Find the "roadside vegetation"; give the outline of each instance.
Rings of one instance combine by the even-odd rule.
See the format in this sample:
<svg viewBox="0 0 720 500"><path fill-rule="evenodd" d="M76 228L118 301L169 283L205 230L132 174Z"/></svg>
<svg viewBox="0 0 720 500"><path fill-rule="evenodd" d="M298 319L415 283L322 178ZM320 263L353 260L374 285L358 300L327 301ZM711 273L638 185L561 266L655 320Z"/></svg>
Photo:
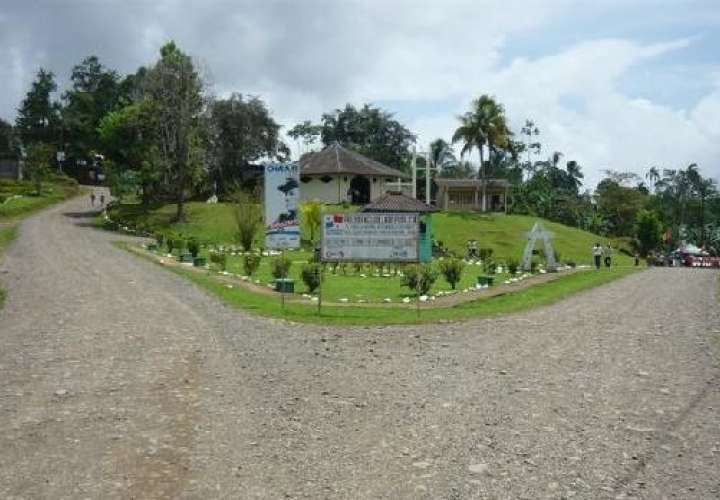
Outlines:
<svg viewBox="0 0 720 500"><path fill-rule="evenodd" d="M43 179L40 192L36 191L37 187L36 183L12 181L5 179L0 179L0 261L1 263L5 252L18 233L18 224L19 220L53 204L66 200L79 193L79 186L74 180L59 176L51 176ZM5 292L0 287L0 306L1 308L5 298Z"/></svg>
<svg viewBox="0 0 720 500"><path fill-rule="evenodd" d="M550 304L582 291L622 278L636 272L638 268L618 267L600 271L588 270L565 275L551 281L501 295L479 299L449 307L422 308L420 315L412 304L405 307L376 307L357 305L323 305L320 315L315 304L309 303L286 302L283 309L278 299L250 291L240 286L230 287L210 273L197 272L179 267L169 267L165 268L183 276L218 296L230 305L256 314L307 323L347 325L402 324L463 320L475 317L512 313Z"/></svg>

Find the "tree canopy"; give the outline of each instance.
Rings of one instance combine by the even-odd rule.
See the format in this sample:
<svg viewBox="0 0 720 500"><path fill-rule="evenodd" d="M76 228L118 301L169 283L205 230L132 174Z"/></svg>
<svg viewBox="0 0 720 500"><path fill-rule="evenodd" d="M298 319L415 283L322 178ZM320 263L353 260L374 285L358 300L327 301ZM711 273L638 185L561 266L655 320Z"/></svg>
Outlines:
<svg viewBox="0 0 720 500"><path fill-rule="evenodd" d="M348 103L344 109L337 109L330 113L323 114L321 121L321 139L324 145L328 145L337 142L348 148L386 165L396 168L407 168L411 160L411 147L415 140L415 136L403 125L393 118L393 114L366 103L359 109Z"/></svg>

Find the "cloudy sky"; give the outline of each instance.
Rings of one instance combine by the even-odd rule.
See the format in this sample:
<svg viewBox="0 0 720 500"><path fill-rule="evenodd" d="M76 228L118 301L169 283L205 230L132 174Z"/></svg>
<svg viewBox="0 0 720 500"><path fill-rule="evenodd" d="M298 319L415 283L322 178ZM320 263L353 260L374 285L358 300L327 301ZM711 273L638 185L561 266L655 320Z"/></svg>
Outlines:
<svg viewBox="0 0 720 500"><path fill-rule="evenodd" d="M418 136L421 145L439 136L448 139L471 99L483 93L494 95L505 105L513 129L519 132L525 118L532 118L540 128L545 155L557 149L583 165L588 186L593 187L606 168L644 172L650 165L674 169L696 161L707 176L720 177L720 7L718 0L478 0L461 1L325 0L246 1L178 0L2 0L0 8L0 117L14 119L15 111L39 66L51 69L64 86L72 66L88 55L97 54L103 63L125 74L153 61L162 43L172 38L200 62L216 95L237 91L264 97L277 120L288 128L300 120L318 120L321 113L350 103L371 102L392 112Z"/></svg>

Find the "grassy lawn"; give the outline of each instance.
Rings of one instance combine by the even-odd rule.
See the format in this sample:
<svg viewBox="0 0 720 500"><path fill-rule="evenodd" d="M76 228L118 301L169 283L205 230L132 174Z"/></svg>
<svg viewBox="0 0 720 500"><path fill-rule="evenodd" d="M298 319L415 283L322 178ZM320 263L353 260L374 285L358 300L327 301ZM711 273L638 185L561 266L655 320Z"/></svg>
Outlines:
<svg viewBox="0 0 720 500"><path fill-rule="evenodd" d="M6 227L0 227L0 262L2 262L3 257L4 253L7 248L17 235L17 226L8 226ZM6 294L4 290L0 287L0 307L1 309L5 299Z"/></svg>
<svg viewBox="0 0 720 500"><path fill-rule="evenodd" d="M510 313L549 304L586 289L601 285L636 272L639 268L625 267L615 267L610 269L581 271L563 276L555 280L506 294L493 297L482 298L450 307L424 308L418 316L414 306L388 308L361 306L340 306L324 305L320 316L317 312L317 306L312 304L286 303L285 310L281 308L279 295L275 298L252 292L240 286L229 287L219 281L214 274L196 272L176 267L168 267L171 271L183 276L217 295L229 304L265 316L280 317L294 321L310 323L348 325L403 324L430 322L441 320L461 320L479 316L485 316Z"/></svg>
<svg viewBox="0 0 720 500"><path fill-rule="evenodd" d="M59 177L43 183L40 195L36 195L34 187L30 182L19 182L0 179L0 222L9 222L30 214L41 209L74 196L79 193L79 185L73 180Z"/></svg>
<svg viewBox="0 0 720 500"><path fill-rule="evenodd" d="M554 234L553 245L562 260L572 260L579 264L591 264L591 249L596 241L606 245L607 239L579 229L548 221L536 217L521 215L484 215L467 212L447 212L433 215L433 224L434 236L452 250L462 255L465 251L467 239L476 238L479 246L492 248L496 257L501 258L515 257L520 260L527 240L525 235L537 221L541 221L546 229ZM632 258L616 251L615 260L619 265L632 265ZM623 246L622 241L610 240L615 249Z"/></svg>
<svg viewBox="0 0 720 500"><path fill-rule="evenodd" d="M380 302L387 298L396 303L405 297L416 295L413 291L401 285L402 276L395 273L395 267L385 268L381 274L375 266L363 265L358 269L349 263L345 267L339 266L335 269L328 265L324 274L323 288L322 292L325 300L338 302L342 297L352 302L364 301L371 302ZM295 279L295 293L300 294L308 292L301 278L302 267L311 259L311 253L307 251L287 251L286 255L293 263L287 278ZM455 287L459 290L472 287L477 283L477 276L484 274L480 265L467 265L463 272L461 281ZM263 284L270 284L274 282L271 271L271 263L274 257L263 257L259 268L251 278ZM227 255L227 271L234 274L244 275L242 255ZM438 277L430 291L430 295L452 290L451 285L445 281L442 275L438 271ZM508 279L510 275L506 273L494 274L496 282ZM202 250L199 256L208 256L207 250ZM397 270L402 273L402 265ZM177 257L177 250L172 254Z"/></svg>
<svg viewBox="0 0 720 500"><path fill-rule="evenodd" d="M542 221L546 229L554 233L554 247L564 261L571 260L579 264L591 264L591 248L595 242L607 243L607 239L582 230L524 215L484 215L468 212L446 212L433 214L433 236L459 255L465 255L467 239L477 239L480 247L491 247L494 252L493 258L500 261L510 258L521 259L526 240L526 234L537 221ZM110 215L113 219L136 226L152 233L157 232L180 234L187 238L194 237L202 241L230 244L235 241L235 225L231 205L226 203L211 204L192 202L187 205L188 221L179 225L170 223L177 207L173 204L151 207L150 211L137 204L125 204L111 210ZM619 265L631 265L633 259L616 251L615 262ZM338 206L327 206L325 212L350 211ZM610 240L616 249L625 245L621 240ZM261 247L264 239L259 235L257 242ZM308 232L303 228L305 238Z"/></svg>

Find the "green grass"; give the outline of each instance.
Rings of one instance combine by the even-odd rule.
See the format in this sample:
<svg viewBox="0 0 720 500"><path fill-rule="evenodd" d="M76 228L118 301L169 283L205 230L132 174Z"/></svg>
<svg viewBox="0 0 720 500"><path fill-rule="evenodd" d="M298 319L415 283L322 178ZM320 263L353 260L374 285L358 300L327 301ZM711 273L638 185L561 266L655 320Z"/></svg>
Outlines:
<svg viewBox="0 0 720 500"><path fill-rule="evenodd" d="M0 197L3 201L0 205L0 223L15 220L74 196L79 193L79 185L73 180L59 177L43 184L40 195L34 193L34 187L31 183L3 180L0 184ZM14 195L20 195L19 199L10 197Z"/></svg>
<svg viewBox="0 0 720 500"><path fill-rule="evenodd" d="M17 226L13 225L13 226L4 227L0 227L0 262L2 262L3 257L6 250L17 235ZM6 296L6 292L0 287L0 310L2 307Z"/></svg>
<svg viewBox="0 0 720 500"><path fill-rule="evenodd" d="M561 277L555 280L498 296L478 299L451 307L424 308L418 316L414 306L392 307L344 306L323 305L322 314L317 315L317 305L287 302L283 311L279 296L271 297L250 291L238 285L231 288L217 279L213 273L198 272L176 267L166 267L171 271L183 276L218 296L230 305L264 316L281 317L288 320L309 323L347 325L403 324L431 322L442 320L460 320L476 317L512 313L553 303L576 293L627 276L639 269L630 267L619 267L598 271L581 271ZM119 243L122 247L128 244Z"/></svg>
<svg viewBox="0 0 720 500"><path fill-rule="evenodd" d="M530 216L518 215L485 215L467 212L447 212L433 214L433 225L434 237L442 242L451 250L461 255L465 255L467 239L477 239L479 247L488 247L493 249L495 258L502 259L510 257L520 259L527 240L525 235L537 221L541 221L546 229L554 234L553 245L563 261L572 260L579 264L591 264L591 249L596 241L606 245L607 239L582 230ZM632 258L617 251L614 257L618 265L632 265ZM626 246L624 242L613 239L610 243L616 248ZM537 248L541 248L541 244L537 243Z"/></svg>
<svg viewBox="0 0 720 500"><path fill-rule="evenodd" d="M527 216L511 215L484 215L466 212L450 212L433 214L433 228L436 239L443 241L448 248L459 255L464 255L467 239L477 239L481 247L491 247L494 252L493 258L502 263L510 258L521 259L526 239L525 235L539 219ZM192 202L187 205L188 222L176 225L171 222L177 207L173 204L155 206L148 210L137 204L124 204L110 211L110 217L151 233L160 232L226 245L234 242L235 224L231 205L225 203L211 204ZM373 277L374 269L366 265L358 272L349 264L335 273L326 273L322 293L328 301L337 301L342 298L354 301L380 302L387 297L396 303L413 292L401 286L401 276ZM596 240L606 244L605 239L584 231L543 220L545 227L555 235L555 247L563 261L573 261L579 264L591 264L591 249ZM300 277L302 267L311 257L310 251L287 251L288 256L293 262L289 277L295 279L295 293L307 293ZM474 286L479 275L484 274L481 266L467 265L457 288L462 289ZM265 284L273 281L270 270L271 258L263 258L259 269L254 277ZM228 255L228 272L243 275L242 257ZM451 287L441 275L429 292L449 291ZM615 263L619 265L631 265L631 257L616 253ZM329 212L344 210L339 206L328 206L325 210ZM506 279L508 275L497 275L498 282ZM263 236L259 234L257 244L261 247Z"/></svg>
<svg viewBox="0 0 720 500"><path fill-rule="evenodd" d="M465 255L467 239L478 239L479 246L493 248L495 260L521 259L526 240L525 234L530 230L536 221L541 221L546 229L554 233L554 247L564 261L572 260L579 264L591 264L591 248L595 242L607 243L607 239L582 230L547 221L536 217L517 215L485 215L469 212L446 212L433 214L433 229L435 239L442 241L449 249L461 256ZM226 203L210 204L199 202L187 203L188 222L178 224L171 224L176 208L174 204L155 206L148 210L137 204L127 204L111 210L110 214L112 218L144 229L148 231L181 234L186 237L194 237L202 241L232 244L235 240L235 226L231 205ZM631 265L633 258L616 251L615 260L618 265ZM612 238L611 242L616 249L628 245L622 240ZM327 206L325 212L348 211L339 206ZM258 236L258 244L262 246L262 236Z"/></svg>

